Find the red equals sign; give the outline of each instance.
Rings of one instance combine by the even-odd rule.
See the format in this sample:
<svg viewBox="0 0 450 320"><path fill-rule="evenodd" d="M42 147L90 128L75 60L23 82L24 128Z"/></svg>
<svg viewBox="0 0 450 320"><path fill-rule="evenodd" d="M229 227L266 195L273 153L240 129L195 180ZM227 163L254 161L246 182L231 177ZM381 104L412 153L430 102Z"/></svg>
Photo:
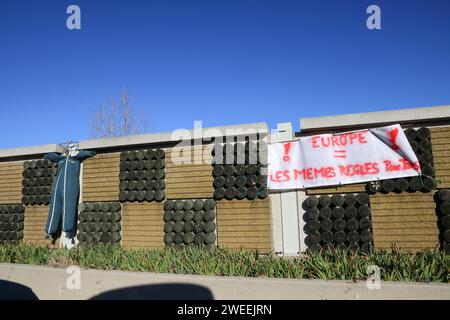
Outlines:
<svg viewBox="0 0 450 320"><path fill-rule="evenodd" d="M334 157L337 158L344 158L348 157L346 155L346 150L335 150L334 153Z"/></svg>

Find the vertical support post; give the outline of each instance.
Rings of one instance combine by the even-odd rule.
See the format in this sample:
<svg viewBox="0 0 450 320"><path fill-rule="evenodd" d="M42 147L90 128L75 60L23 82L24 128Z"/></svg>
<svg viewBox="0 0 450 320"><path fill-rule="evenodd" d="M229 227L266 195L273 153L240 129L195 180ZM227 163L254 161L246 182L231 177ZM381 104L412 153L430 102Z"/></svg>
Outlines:
<svg viewBox="0 0 450 320"><path fill-rule="evenodd" d="M297 191L285 191L281 193L281 206L282 230L283 254L291 256L294 255L298 255L300 250L299 239L298 203L297 198ZM294 134L291 123L281 123L277 125L278 135L278 142L284 142L294 139Z"/></svg>
<svg viewBox="0 0 450 320"><path fill-rule="evenodd" d="M269 196L271 203L272 227L272 231L273 249L274 253L278 255L283 255L283 232L282 225L281 202L281 193L272 191ZM278 140L278 136L275 128L271 134L267 136L267 143L276 143Z"/></svg>
<svg viewBox="0 0 450 320"><path fill-rule="evenodd" d="M272 227L273 249L276 254L283 254L283 233L281 209L281 193L271 193L270 196L272 216Z"/></svg>

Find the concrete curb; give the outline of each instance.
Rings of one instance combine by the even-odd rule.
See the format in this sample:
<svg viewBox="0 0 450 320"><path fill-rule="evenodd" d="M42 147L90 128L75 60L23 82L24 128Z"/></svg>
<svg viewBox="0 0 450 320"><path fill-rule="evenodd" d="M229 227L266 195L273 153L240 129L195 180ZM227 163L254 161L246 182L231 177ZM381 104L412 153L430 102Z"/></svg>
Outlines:
<svg viewBox="0 0 450 320"><path fill-rule="evenodd" d="M409 283L403 282L381 282L381 289L368 290L365 282L288 279L249 278L231 277L201 276L166 274L160 274L118 271L80 270L80 289L76 289L77 282L75 276L77 268L67 269L43 266L36 266L13 264L0 264L0 298L19 298L16 296L12 297L9 293L17 295L17 290L8 289L8 284L15 283L30 288L38 299L143 299L215 299L224 300L249 299L274 300L323 299L345 299L349 300L360 299L429 299L450 300L450 284Z"/></svg>

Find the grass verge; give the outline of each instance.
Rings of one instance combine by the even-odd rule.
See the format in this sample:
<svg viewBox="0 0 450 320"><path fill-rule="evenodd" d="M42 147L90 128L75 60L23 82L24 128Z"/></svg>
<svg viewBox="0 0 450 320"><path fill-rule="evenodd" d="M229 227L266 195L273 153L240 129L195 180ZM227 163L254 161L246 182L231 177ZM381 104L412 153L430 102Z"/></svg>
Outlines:
<svg viewBox="0 0 450 320"><path fill-rule="evenodd" d="M181 250L177 249L134 250L122 248L116 245L102 245L86 248L64 249L51 249L45 246L21 245L0 245L0 263L16 263L20 264L64 266L75 265L85 268L163 273L205 275L255 277L316 279L341 280L362 280L370 276L367 272L369 266L374 265L379 266L382 280L395 281L436 282L450 283L450 257L443 252L435 250L413 254L402 251L375 251L369 254L358 254L345 251L328 251L291 258L283 258L272 254L262 255L257 252L245 251L231 251L223 249L217 249L213 252L194 247Z"/></svg>

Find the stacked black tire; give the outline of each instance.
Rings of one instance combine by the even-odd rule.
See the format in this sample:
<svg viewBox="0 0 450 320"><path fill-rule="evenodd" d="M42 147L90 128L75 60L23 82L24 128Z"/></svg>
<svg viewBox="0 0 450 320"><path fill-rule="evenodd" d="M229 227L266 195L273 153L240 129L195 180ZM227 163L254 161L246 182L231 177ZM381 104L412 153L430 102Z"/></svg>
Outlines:
<svg viewBox="0 0 450 320"><path fill-rule="evenodd" d="M435 196L437 207L439 225L440 233L440 240L442 245L442 249L446 252L446 254L450 255L450 189L443 189L436 192Z"/></svg>
<svg viewBox="0 0 450 320"><path fill-rule="evenodd" d="M126 151L121 153L120 158L120 187L119 198L120 202L141 202L146 201L148 202L155 201L159 202L165 200L165 151L161 149L151 149L149 150Z"/></svg>
<svg viewBox="0 0 450 320"><path fill-rule="evenodd" d="M343 196L339 194L332 195L310 196L305 200L304 207L306 210L304 217L306 234L305 243L308 247L308 252L317 252L323 248L334 249L346 249L353 251L369 252L372 248L372 241L373 239L371 217L370 200L369 195L365 193L347 194Z"/></svg>
<svg viewBox="0 0 450 320"><path fill-rule="evenodd" d="M22 239L23 239L24 219L24 213L25 209L22 204L16 204L14 205L0 205L0 244L9 243L16 243Z"/></svg>
<svg viewBox="0 0 450 320"><path fill-rule="evenodd" d="M225 199L229 200L236 199L240 200L245 198L251 200L258 198L266 198L269 194L267 187L267 144L263 141L247 141L245 144L240 142L215 145L212 152L213 158L214 193L214 199L218 200Z"/></svg>
<svg viewBox="0 0 450 320"><path fill-rule="evenodd" d="M434 157L432 151L431 134L429 128L423 127L416 130L412 128L405 129L404 132L408 140L420 163L422 172L422 176L383 180L380 184L374 183L367 184L369 192L373 193L381 191L382 193L397 192L430 192L438 187L435 177Z"/></svg>
<svg viewBox="0 0 450 320"><path fill-rule="evenodd" d="M121 211L121 205L117 202L88 202L80 204L79 209L80 212L78 216L79 223L78 224L78 233L77 238L82 246L86 246L104 243L120 243L121 237L121 222L122 218Z"/></svg>
<svg viewBox="0 0 450 320"><path fill-rule="evenodd" d="M48 160L36 160L34 161L25 161L23 165L23 178L22 183L23 187L22 192L22 203L25 205L49 205L51 198L52 186L57 170L56 164Z"/></svg>
<svg viewBox="0 0 450 320"><path fill-rule="evenodd" d="M195 245L204 247L208 249L214 249L216 240L216 227L215 220L216 216L215 209L215 201L211 199L203 200L198 199L196 200L167 200L164 204L164 213L163 217L164 223L164 242L167 247L181 247Z"/></svg>

